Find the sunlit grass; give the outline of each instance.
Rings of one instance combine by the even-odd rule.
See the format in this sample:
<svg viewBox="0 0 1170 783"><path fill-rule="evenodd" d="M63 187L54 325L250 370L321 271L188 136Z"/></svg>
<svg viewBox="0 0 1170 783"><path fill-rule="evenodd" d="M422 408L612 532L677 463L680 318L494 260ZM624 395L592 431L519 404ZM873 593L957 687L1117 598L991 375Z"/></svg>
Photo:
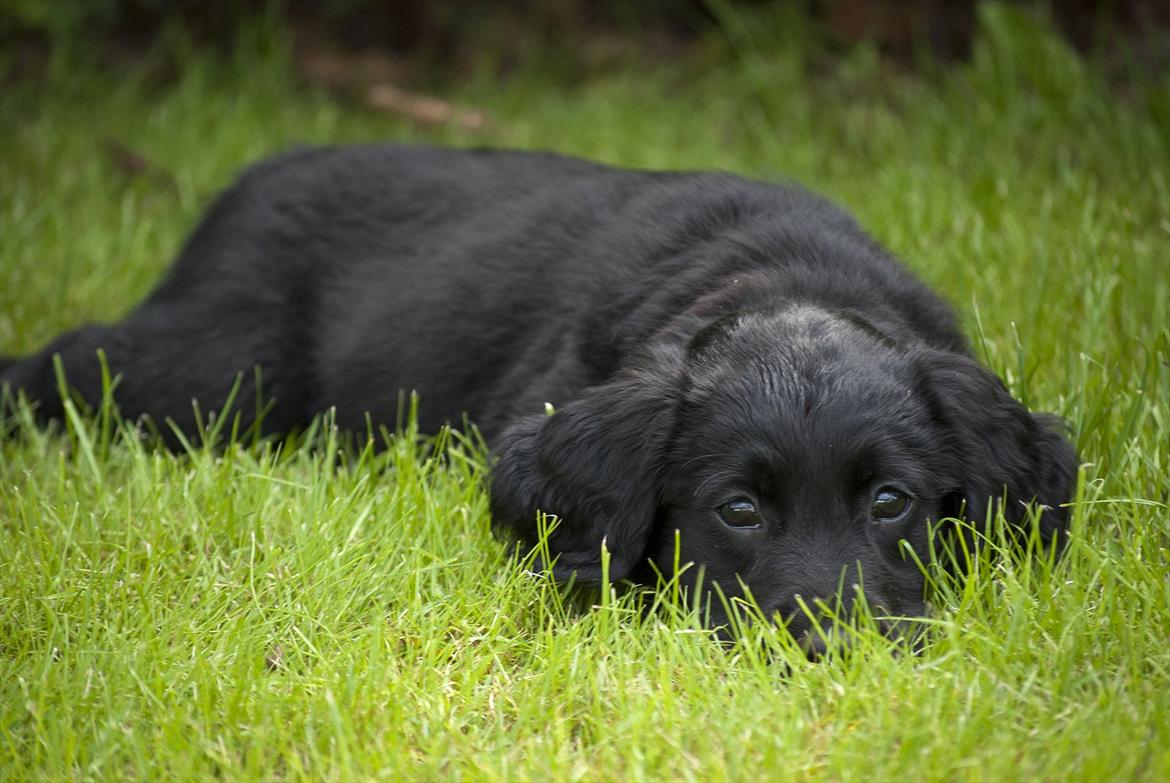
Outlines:
<svg viewBox="0 0 1170 783"><path fill-rule="evenodd" d="M572 87L548 82L535 67L499 83L483 74L450 88L453 97L491 113L486 131L430 130L342 105L292 78L283 39L256 30L226 63L201 54L182 56L182 78L164 88L82 66L77 53L60 52L45 78L5 85L0 110L0 355L32 350L64 328L118 317L151 287L208 200L246 162L298 142L401 140L546 148L634 166L729 169L755 176L796 179L836 199L958 307L979 354L1032 406L1069 419L1085 466L1066 558L980 557L972 580L939 579L923 651L904 655L862 623L850 654L809 665L786 637L758 624L730 647L700 628L696 611L672 590L569 595L512 559L510 547L490 536L481 448L448 432L437 444L406 436L364 451L325 424L285 444L235 444L171 454L152 448L108 410L47 434L17 414L0 423L0 774L6 779L372 779L943 779L1166 780L1170 765L1170 79L1140 75L1119 90L1051 33L1009 9L990 9L973 62L915 77L889 71L865 48L852 53L832 77L811 72L794 40L765 13L673 69L607 73ZM128 177L110 160L108 139L137 151L175 181Z"/></svg>

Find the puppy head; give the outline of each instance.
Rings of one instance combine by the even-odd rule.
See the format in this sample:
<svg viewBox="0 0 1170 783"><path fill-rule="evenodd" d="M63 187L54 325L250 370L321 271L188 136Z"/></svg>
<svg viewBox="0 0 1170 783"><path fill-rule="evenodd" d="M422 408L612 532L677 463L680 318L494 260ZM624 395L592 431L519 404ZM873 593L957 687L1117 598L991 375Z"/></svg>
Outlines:
<svg viewBox="0 0 1170 783"><path fill-rule="evenodd" d="M702 331L684 348L659 347L644 363L591 390L552 416L523 419L501 436L492 484L493 519L533 540L537 508L562 520L549 541L557 576L595 582L600 577L602 540L611 553L610 578L641 577L647 561L669 576L675 561L675 530L679 531L684 583L738 597L746 587L767 615L786 622L795 635L815 636L801 602L814 611L820 600L846 615L860 590L877 615L912 616L924 613L924 577L905 547L927 560L929 522L963 513L980 522L996 501L1006 497L1005 514L1016 524L1025 520L1025 502L1045 504L1043 531L1057 536L1066 524L1060 505L1072 494L1076 461L1069 443L1011 398L997 378L966 357L925 348L900 346L859 317L808 307L793 307L776 311L730 315ZM711 601L711 624L726 623L721 601Z"/></svg>

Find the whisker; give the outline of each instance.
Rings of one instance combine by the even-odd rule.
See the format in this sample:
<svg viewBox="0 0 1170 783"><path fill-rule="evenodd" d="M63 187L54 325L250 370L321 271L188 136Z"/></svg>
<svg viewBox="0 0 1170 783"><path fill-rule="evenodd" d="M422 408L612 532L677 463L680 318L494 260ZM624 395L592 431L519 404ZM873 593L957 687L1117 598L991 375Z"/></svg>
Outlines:
<svg viewBox="0 0 1170 783"><path fill-rule="evenodd" d="M709 453L694 457L679 465L684 468L689 466L693 463L702 460L714 458L721 458L725 459L730 458L731 454L729 453Z"/></svg>
<svg viewBox="0 0 1170 783"><path fill-rule="evenodd" d="M712 474L702 481L695 489L692 496L697 498L710 483L735 475L735 471L729 470L725 470Z"/></svg>

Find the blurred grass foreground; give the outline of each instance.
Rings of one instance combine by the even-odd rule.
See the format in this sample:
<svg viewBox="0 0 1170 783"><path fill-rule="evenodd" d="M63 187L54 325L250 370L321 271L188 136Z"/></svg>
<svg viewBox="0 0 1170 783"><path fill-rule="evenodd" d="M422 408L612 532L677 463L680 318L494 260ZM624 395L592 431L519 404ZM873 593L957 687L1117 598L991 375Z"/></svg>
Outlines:
<svg viewBox="0 0 1170 783"><path fill-rule="evenodd" d="M834 17L856 3L710 3L646 20L612 3L563 3L602 10L556 22L434 3L406 40L379 49L361 40L376 16L353 29L304 3L246 4L238 15L161 14L155 2L61 3L0 0L0 355L31 351L65 328L119 317L150 289L211 197L244 164L295 144L388 141L549 149L633 167L726 169L771 180L794 179L837 200L957 307L980 355L1028 405L1067 417L1085 463L1068 556L1054 567L1011 556L988 561L972 581L938 585L926 649L898 657L861 628L863 654L809 665L771 628L724 648L667 592L653 598L619 590L575 597L520 567L488 532L482 449L454 432L430 442L406 430L381 454L343 449L325 425L293 441L165 453L112 424L107 411L43 432L14 412L0 420L0 780L134 779L1123 780L1170 780L1170 79L1155 4L1121 3L1078 17L1076 3L959 4L960 22L928 15L908 33Z"/></svg>

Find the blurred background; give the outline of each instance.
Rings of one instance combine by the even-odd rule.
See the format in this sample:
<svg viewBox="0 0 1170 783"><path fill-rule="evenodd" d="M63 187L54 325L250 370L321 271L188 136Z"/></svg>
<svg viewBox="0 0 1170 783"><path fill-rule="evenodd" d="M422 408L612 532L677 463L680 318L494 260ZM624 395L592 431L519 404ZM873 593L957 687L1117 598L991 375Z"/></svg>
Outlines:
<svg viewBox="0 0 1170 783"><path fill-rule="evenodd" d="M451 119L441 105L415 102L393 91L435 86L487 72L500 79L538 64L545 77L572 82L608 69L700 58L716 31L745 26L782 27L794 35L816 68L827 69L861 47L890 67L920 70L925 64L969 60L980 23L976 0L639 0L547 0L538 3L515 0L237 0L228 3L199 0L0 0L0 70L10 80L42 64L54 46L86 50L104 65L149 67L153 81L166 82L180 63L156 50L162 45L230 53L241 30L260 17L291 40L299 78L389 111L417 112L421 121ZM1097 57L1118 71L1128 67L1163 70L1170 62L1170 4L1162 0L1022 0L1005 4L1022 13L1040 16L1077 51Z"/></svg>
<svg viewBox="0 0 1170 783"><path fill-rule="evenodd" d="M1067 333L1067 311L1088 311L1081 347L1100 340L1101 327L1139 345L1166 313L1150 285L1151 269L1165 268L1170 140L1170 4L1162 0L780 0L554 0L550 2L405 0L0 0L0 348L20 353L83 321L116 319L148 291L210 200L250 162L299 144L383 141L544 149L637 168L722 169L770 180L793 179L845 205L871 231L960 307L969 328L985 329L987 361L1024 381L1072 343L1045 340L1016 362L1013 320L1022 334ZM1118 299L1127 286L1149 295L1142 307ZM980 301L1007 310L978 325ZM1048 300L1029 293L1046 286Z"/></svg>

